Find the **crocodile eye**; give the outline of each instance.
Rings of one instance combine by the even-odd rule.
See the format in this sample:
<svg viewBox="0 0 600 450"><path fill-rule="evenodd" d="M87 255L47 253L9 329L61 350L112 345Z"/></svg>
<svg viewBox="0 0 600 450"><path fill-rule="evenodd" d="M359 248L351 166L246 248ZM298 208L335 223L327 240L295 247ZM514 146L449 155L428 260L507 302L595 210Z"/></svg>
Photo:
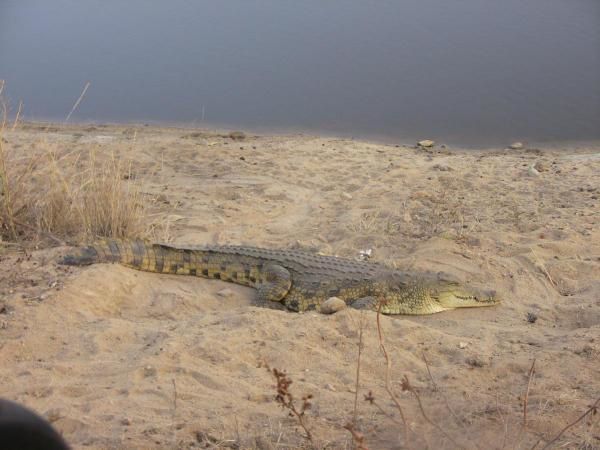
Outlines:
<svg viewBox="0 0 600 450"><path fill-rule="evenodd" d="M459 280L454 276L445 272L438 272L437 275L438 280L452 285L457 285L459 284Z"/></svg>

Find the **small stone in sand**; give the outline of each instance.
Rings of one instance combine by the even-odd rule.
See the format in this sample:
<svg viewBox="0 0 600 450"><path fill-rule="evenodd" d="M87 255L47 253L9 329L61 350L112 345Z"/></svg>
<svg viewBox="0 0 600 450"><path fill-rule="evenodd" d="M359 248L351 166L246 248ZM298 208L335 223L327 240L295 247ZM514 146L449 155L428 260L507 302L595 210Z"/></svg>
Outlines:
<svg viewBox="0 0 600 450"><path fill-rule="evenodd" d="M528 312L526 318L529 323L534 323L538 320L538 316L534 313L532 312Z"/></svg>
<svg viewBox="0 0 600 450"><path fill-rule="evenodd" d="M157 372L156 368L155 368L151 366L147 366L145 367L144 368L144 377L149 377L156 376Z"/></svg>
<svg viewBox="0 0 600 450"><path fill-rule="evenodd" d="M346 192L342 192L341 196L343 196L341 197L347 200L352 200L353 198L354 197L350 194Z"/></svg>
<svg viewBox="0 0 600 450"><path fill-rule="evenodd" d="M431 140L422 140L417 143L419 147L429 148L434 146L435 145L435 141Z"/></svg>
<svg viewBox="0 0 600 450"><path fill-rule="evenodd" d="M510 144L509 148L510 148L514 150L522 149L523 147L523 143L519 142L513 142L515 143Z"/></svg>
<svg viewBox="0 0 600 450"><path fill-rule="evenodd" d="M528 175L534 177L536 177L540 175L540 173L533 165L529 167L528 171Z"/></svg>
<svg viewBox="0 0 600 450"><path fill-rule="evenodd" d="M440 164L434 164L436 165L432 166L432 169L442 171L451 171L454 170L450 167L446 165Z"/></svg>
<svg viewBox="0 0 600 450"><path fill-rule="evenodd" d="M478 357L471 357L466 359L466 362L469 366L474 367L480 368L485 366L485 362L481 359Z"/></svg>
<svg viewBox="0 0 600 450"><path fill-rule="evenodd" d="M233 296L234 294L234 292L230 289L226 288L217 292L217 295L225 298L229 298Z"/></svg>
<svg viewBox="0 0 600 450"><path fill-rule="evenodd" d="M463 349L467 347L468 345L468 343L464 342L459 342L458 347L461 349Z"/></svg>
<svg viewBox="0 0 600 450"><path fill-rule="evenodd" d="M229 137L233 140L244 140L246 137L245 133L241 131L233 131L229 133Z"/></svg>
<svg viewBox="0 0 600 450"><path fill-rule="evenodd" d="M361 250L359 252L359 259L365 261L369 260L371 258L373 250L370 247L369 249Z"/></svg>
<svg viewBox="0 0 600 450"><path fill-rule="evenodd" d="M321 304L320 311L323 314L331 314L339 311L347 307L345 301L337 297L331 297Z"/></svg>

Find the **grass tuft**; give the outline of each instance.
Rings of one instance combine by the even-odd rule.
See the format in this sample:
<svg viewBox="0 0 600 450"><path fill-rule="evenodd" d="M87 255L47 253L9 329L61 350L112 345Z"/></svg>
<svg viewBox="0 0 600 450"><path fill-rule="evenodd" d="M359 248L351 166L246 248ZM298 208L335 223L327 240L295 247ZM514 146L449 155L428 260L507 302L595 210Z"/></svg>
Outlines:
<svg viewBox="0 0 600 450"><path fill-rule="evenodd" d="M7 129L7 106L2 102L0 129L0 239L19 243L51 243L80 242L101 237L125 238L130 237L144 237L150 230L147 209L138 185L131 173L131 163L112 153L105 154L93 148L75 152L59 147L45 139L26 149L11 146L7 136L16 131Z"/></svg>

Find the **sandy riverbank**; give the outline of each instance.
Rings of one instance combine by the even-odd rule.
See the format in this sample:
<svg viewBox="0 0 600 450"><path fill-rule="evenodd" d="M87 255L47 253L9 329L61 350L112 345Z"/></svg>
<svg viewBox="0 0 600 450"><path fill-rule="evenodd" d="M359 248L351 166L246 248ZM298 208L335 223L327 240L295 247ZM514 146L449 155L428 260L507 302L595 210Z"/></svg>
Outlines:
<svg viewBox="0 0 600 450"><path fill-rule="evenodd" d="M424 149L309 136L249 136L237 141L224 134L172 128L124 126L51 126L28 124L3 134L7 145L25 152L41 141L82 151L92 148L131 159L137 182L169 223L166 237L177 243L239 243L270 247L299 247L356 258L360 250L373 249L372 259L412 269L442 270L497 290L505 300L499 307L453 311L425 317L383 317L382 326L393 362L392 379L412 430L409 441L401 439L402 429L362 398L370 389L386 414L398 415L384 389L385 362L379 350L374 313L344 311L333 316L281 312L251 306L253 290L218 281L142 273L116 266L103 265L65 270L54 263L65 248L41 249L26 255L7 248L2 251L0 315L0 395L25 404L45 414L76 448L193 448L205 445L207 436L246 448L295 448L303 442L298 426L274 401L273 379L259 363L261 359L291 375L295 395L314 394L308 422L319 442L334 448L350 448L350 434L342 428L352 417L360 322L364 323L358 417L369 448L452 448L456 445L424 420L413 397L399 388L403 374L418 388L427 414L457 442L466 446L530 448L539 438L549 438L584 411L600 394L600 153L599 147L477 151ZM600 446L600 424L591 425L582 424L566 433L562 442ZM521 433L522 401L533 359L536 369L528 396L528 432ZM433 385L422 355L428 359Z"/></svg>

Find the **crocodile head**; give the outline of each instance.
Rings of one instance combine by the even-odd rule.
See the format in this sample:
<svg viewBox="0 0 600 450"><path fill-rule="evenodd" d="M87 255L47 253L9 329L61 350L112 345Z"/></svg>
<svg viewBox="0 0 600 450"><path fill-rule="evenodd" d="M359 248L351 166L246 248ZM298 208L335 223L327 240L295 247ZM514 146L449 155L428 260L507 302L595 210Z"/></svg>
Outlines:
<svg viewBox="0 0 600 450"><path fill-rule="evenodd" d="M419 276L403 274L400 278L388 279L389 287L384 295L385 301L382 305L381 312L385 314L430 314L457 308L490 306L498 304L500 300L495 291L479 289L465 285L458 280L442 272L435 274L423 274Z"/></svg>

